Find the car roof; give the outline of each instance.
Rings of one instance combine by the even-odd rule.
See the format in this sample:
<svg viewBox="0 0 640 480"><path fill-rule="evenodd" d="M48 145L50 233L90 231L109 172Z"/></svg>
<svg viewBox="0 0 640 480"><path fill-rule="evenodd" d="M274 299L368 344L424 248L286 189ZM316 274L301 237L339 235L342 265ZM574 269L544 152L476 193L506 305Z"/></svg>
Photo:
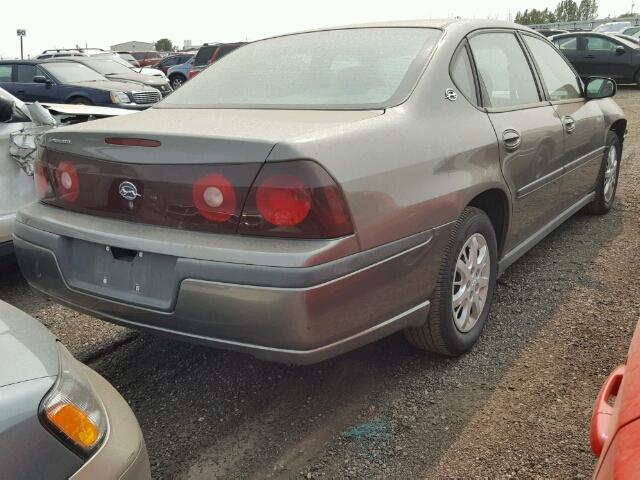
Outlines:
<svg viewBox="0 0 640 480"><path fill-rule="evenodd" d="M498 20L485 20L456 18L457 19L421 19L375 22L356 24L351 24L298 31L261 39L261 40L305 33L319 32L337 30L364 28L434 28L444 30L456 28L470 32L479 29L489 29L493 28L498 29L513 29L536 33L530 27L510 22Z"/></svg>

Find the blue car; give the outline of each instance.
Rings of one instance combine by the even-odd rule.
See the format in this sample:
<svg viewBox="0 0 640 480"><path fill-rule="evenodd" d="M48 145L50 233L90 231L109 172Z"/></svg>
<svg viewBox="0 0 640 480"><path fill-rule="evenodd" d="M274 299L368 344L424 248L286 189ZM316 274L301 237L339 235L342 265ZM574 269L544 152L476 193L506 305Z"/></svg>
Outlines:
<svg viewBox="0 0 640 480"><path fill-rule="evenodd" d="M166 74L169 79L172 89L175 90L179 88L187 81L189 77L189 73L193 66L195 57L193 56L184 63L173 66L169 68Z"/></svg>
<svg viewBox="0 0 640 480"><path fill-rule="evenodd" d="M61 58L42 60L12 60L0 61L0 86L10 93L24 102L65 103L114 107L139 110L147 108L159 101L162 97L159 90L139 83L112 81L84 65Z"/></svg>

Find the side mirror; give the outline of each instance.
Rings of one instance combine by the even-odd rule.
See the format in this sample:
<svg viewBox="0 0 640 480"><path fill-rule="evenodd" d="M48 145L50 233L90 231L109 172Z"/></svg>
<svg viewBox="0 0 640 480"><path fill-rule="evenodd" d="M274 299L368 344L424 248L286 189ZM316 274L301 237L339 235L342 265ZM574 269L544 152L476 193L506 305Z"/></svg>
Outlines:
<svg viewBox="0 0 640 480"><path fill-rule="evenodd" d="M618 45L615 50L616 54L620 55L626 53L626 50L624 46L620 45Z"/></svg>
<svg viewBox="0 0 640 480"><path fill-rule="evenodd" d="M49 79L44 76L40 75L37 76L34 76L33 81L33 82L37 83L50 85L54 83Z"/></svg>
<svg viewBox="0 0 640 480"><path fill-rule="evenodd" d="M14 101L9 98L0 95L0 123L8 122L13 118L14 106Z"/></svg>
<svg viewBox="0 0 640 480"><path fill-rule="evenodd" d="M585 89L587 100L607 98L615 95L617 91L617 84L612 79L604 77L591 77L587 79Z"/></svg>

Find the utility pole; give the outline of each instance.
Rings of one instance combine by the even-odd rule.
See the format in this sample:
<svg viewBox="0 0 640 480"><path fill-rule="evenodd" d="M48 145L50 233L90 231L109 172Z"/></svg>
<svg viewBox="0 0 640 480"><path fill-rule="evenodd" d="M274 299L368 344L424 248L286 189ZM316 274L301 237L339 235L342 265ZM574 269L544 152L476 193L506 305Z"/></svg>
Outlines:
<svg viewBox="0 0 640 480"><path fill-rule="evenodd" d="M26 34L26 30L24 29L17 29L17 36L19 36L20 40L20 45L21 59L24 59L23 42L23 38Z"/></svg>

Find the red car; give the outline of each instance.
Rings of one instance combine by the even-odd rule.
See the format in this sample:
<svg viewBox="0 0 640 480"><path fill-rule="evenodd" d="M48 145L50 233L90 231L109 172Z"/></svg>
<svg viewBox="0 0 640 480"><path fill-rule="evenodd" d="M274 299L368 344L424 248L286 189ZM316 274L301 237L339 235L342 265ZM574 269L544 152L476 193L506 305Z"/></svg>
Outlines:
<svg viewBox="0 0 640 480"><path fill-rule="evenodd" d="M593 452L599 459L594 476L596 480L619 479L640 479L640 323L638 323L630 349L626 364L616 368L606 380L597 398L594 408L591 429L591 447Z"/></svg>
<svg viewBox="0 0 640 480"><path fill-rule="evenodd" d="M133 52L129 52L137 61L141 67L152 67L158 64L162 60L162 56L158 52L154 51L137 51Z"/></svg>

